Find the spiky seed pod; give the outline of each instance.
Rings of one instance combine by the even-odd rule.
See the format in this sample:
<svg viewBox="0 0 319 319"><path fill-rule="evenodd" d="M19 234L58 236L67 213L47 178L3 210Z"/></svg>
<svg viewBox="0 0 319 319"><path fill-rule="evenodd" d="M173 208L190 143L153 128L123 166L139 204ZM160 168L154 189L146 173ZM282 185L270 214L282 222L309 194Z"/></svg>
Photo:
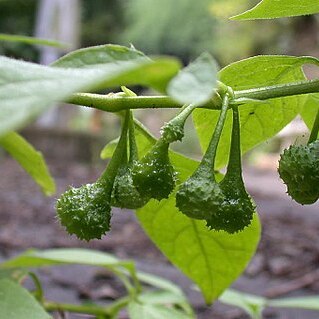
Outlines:
<svg viewBox="0 0 319 319"><path fill-rule="evenodd" d="M114 182L113 190L112 195L112 206L123 208L133 209L137 209L142 207L149 201L149 197L141 195L136 188L133 183L132 172L131 167L123 167L119 172Z"/></svg>
<svg viewBox="0 0 319 319"><path fill-rule="evenodd" d="M287 193L297 202L304 205L307 204L314 204L319 198L319 139L307 145L292 145L281 154L278 171L281 178L287 186Z"/></svg>
<svg viewBox="0 0 319 319"><path fill-rule="evenodd" d="M69 234L75 234L79 239L88 241L95 238L99 239L110 229L111 207L108 199L105 193L105 187L102 183L96 182L97 183L83 185L79 188L70 187L57 201L56 206L58 217L61 223L67 230Z"/></svg>
<svg viewBox="0 0 319 319"><path fill-rule="evenodd" d="M149 152L139 161L134 164L132 171L133 182L139 193L146 197L152 198L160 200L168 197L175 187L176 172L170 162L168 152L169 144L160 139L159 139Z"/></svg>
<svg viewBox="0 0 319 319"><path fill-rule="evenodd" d="M206 152L201 162L195 172L184 183L180 185L176 195L176 206L182 213L191 218L208 220L217 211L218 207L223 200L224 196L215 178L214 165L217 148L225 121L228 107L228 94L224 98L222 107L217 124Z"/></svg>
<svg viewBox="0 0 319 319"><path fill-rule="evenodd" d="M220 187L224 196L223 200L218 207L215 213L211 217L207 219L207 226L215 230L223 230L231 234L242 230L246 227L250 225L253 218L255 207L249 195L246 191L242 177L240 142L240 128L239 115L237 106L233 106L233 121L231 145L227 170L224 178L220 184Z"/></svg>

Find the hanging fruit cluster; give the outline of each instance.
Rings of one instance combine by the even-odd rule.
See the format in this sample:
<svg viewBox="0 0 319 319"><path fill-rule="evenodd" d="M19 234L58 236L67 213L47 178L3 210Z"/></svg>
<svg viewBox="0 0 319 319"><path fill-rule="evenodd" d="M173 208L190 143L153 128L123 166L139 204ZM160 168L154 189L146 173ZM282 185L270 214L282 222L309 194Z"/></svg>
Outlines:
<svg viewBox="0 0 319 319"><path fill-rule="evenodd" d="M88 240L99 238L110 229L111 206L132 209L142 208L149 200L154 199L160 201L169 197L176 187L177 176L169 157L169 144L177 141L181 141L184 135L184 124L196 106L191 104L183 107L177 116L163 126L161 132L161 136L147 153L139 159L134 129L134 122L132 111L125 111L120 138L112 158L103 174L94 184L88 184L78 188L71 188L64 193L57 202L56 207L59 219L70 234L74 234L81 239ZM176 193L176 206L180 212L192 219L205 220L209 230L224 231L231 234L241 231L251 223L255 210L255 206L246 190L242 177L242 171L240 137L240 121L238 108L235 104L230 107L231 91L222 93L222 104L219 117L206 152L194 173L184 182L178 185ZM279 174L287 185L289 195L298 202L302 204L311 204L319 199L319 143L317 139L318 131L315 124L308 145L304 146L292 146L283 152L279 165ZM225 122L227 114L232 109L232 126L231 143L226 174L221 181L217 182L215 174L215 159L219 142Z"/></svg>

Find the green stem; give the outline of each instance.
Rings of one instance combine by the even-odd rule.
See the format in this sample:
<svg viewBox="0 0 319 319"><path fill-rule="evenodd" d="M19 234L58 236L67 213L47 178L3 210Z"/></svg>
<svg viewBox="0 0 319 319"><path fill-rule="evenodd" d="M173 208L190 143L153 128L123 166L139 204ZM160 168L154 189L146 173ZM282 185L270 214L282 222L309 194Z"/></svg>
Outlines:
<svg viewBox="0 0 319 319"><path fill-rule="evenodd" d="M130 154L129 155L129 164L132 165L135 160L138 160L138 151L135 134L134 119L132 111L130 111L129 131L129 150Z"/></svg>
<svg viewBox="0 0 319 319"><path fill-rule="evenodd" d="M313 142L317 139L318 135L319 127L319 109L318 109L314 123L309 137L308 144L312 143Z"/></svg>
<svg viewBox="0 0 319 319"><path fill-rule="evenodd" d="M121 164L125 158L126 153L127 155L127 135L129 123L130 113L128 110L125 115L124 121L122 125L122 129L120 138L116 148L112 157L108 165L98 180L98 181L102 182L106 182L106 185L110 185L110 187L112 186L115 178L117 174L118 169Z"/></svg>
<svg viewBox="0 0 319 319"><path fill-rule="evenodd" d="M77 93L72 95L68 102L72 104L85 106L109 112L118 112L123 110L132 109L166 108L181 108L183 105L175 101L171 97L165 96L150 96L128 97L124 97L85 93ZM281 84L256 88L245 90L234 91L234 99L231 99L230 104L243 104L243 99L247 99L264 100L284 97L296 95L300 95L319 92L319 79L314 80L308 80L285 84ZM204 105L199 106L203 108L214 109L221 109L220 101L212 99Z"/></svg>
<svg viewBox="0 0 319 319"><path fill-rule="evenodd" d="M239 106L235 105L232 107L233 111L232 133L231 142L228 164L227 168L227 172L226 176L231 176L229 175L236 176L241 176L242 172L241 157L240 134L240 121L239 116L238 107Z"/></svg>
<svg viewBox="0 0 319 319"><path fill-rule="evenodd" d="M77 305L73 304L61 303L50 301L44 301L43 304L44 308L48 311L66 311L75 313L79 313L95 315L102 315L108 318L114 318L114 314L115 314L121 309L127 305L131 299L128 297L123 297L110 305L105 307L103 307L92 305Z"/></svg>
<svg viewBox="0 0 319 319"><path fill-rule="evenodd" d="M234 103L236 102L236 99L244 98L260 100L265 100L275 98L313 93L319 93L319 79L315 80L308 80L291 83L263 87L245 90L238 91L234 91L235 100Z"/></svg>
<svg viewBox="0 0 319 319"><path fill-rule="evenodd" d="M216 153L219 142L226 118L228 108L229 104L229 97L227 93L223 98L223 102L219 117L216 126L211 140L205 154L202 159L201 163L196 172L197 173L198 173L204 170L209 169L209 171L214 171L214 169Z"/></svg>

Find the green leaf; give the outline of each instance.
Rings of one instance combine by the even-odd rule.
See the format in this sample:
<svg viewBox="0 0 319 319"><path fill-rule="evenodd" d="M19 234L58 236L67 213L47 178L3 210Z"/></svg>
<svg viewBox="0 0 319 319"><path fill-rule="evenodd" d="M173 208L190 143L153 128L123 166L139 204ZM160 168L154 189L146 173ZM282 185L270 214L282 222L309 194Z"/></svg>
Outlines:
<svg viewBox="0 0 319 319"><path fill-rule="evenodd" d="M309 94L305 104L301 113L301 115L304 121L310 130L312 129L316 116L317 113L319 109L319 95L317 94Z"/></svg>
<svg viewBox="0 0 319 319"><path fill-rule="evenodd" d="M0 304L1 318L24 319L47 319L51 318L40 305L36 300L26 289L22 287L18 284L10 280L6 279L0 279Z"/></svg>
<svg viewBox="0 0 319 319"><path fill-rule="evenodd" d="M315 0L282 0L278 1L270 0L263 0L250 10L235 16L231 19L241 20L254 19L265 19L285 17L305 15L319 13L319 2Z"/></svg>
<svg viewBox="0 0 319 319"><path fill-rule="evenodd" d="M49 172L44 159L41 153L35 150L32 145L27 142L22 136L15 132L10 132L0 138L0 145L16 160L34 180L41 188L43 192L47 195L51 195L55 193L55 184L53 179Z"/></svg>
<svg viewBox="0 0 319 319"><path fill-rule="evenodd" d="M13 35L0 33L0 41L14 42L18 42L35 45L39 45L55 47L60 48L68 48L68 44L62 43L57 41L32 37L19 35Z"/></svg>
<svg viewBox="0 0 319 319"><path fill-rule="evenodd" d="M17 282L21 282L24 278L28 276L28 271L20 269L1 269L0 272L0 280L3 279L9 279Z"/></svg>
<svg viewBox="0 0 319 319"><path fill-rule="evenodd" d="M31 250L27 251L20 255L14 258L4 262L0 265L0 269L34 267L40 267L57 265L68 264L79 264L95 266L99 266L113 268L119 266L127 267L131 268L131 262L118 260L117 258L109 254L91 250L87 249L80 249L74 248L70 249L64 248L66 249L54 249L39 251L41 250Z"/></svg>
<svg viewBox="0 0 319 319"><path fill-rule="evenodd" d="M242 272L253 255L257 246L260 234L259 223L256 215L251 226L239 233L234 235L230 235L223 232L216 232L208 230L204 222L191 219L179 212L175 207L175 200L174 195L167 200L159 202L152 201L137 212L137 216L142 226L148 235L161 251L166 255L168 259L198 285L202 292L207 303L210 303L222 293ZM182 167L183 162L179 163Z"/></svg>
<svg viewBox="0 0 319 319"><path fill-rule="evenodd" d="M240 233L232 235L222 232L209 231L203 222L191 219L179 212L175 206L175 199L174 194L167 200L158 201L152 200L145 206L137 211L137 217L141 225L151 239L168 259L199 286L207 303L212 302L219 295L237 278L247 265L254 253L260 237L260 227L257 215L255 217L252 225ZM179 183L191 175L199 163L170 150L171 161L178 173ZM141 157L155 143L155 139L136 121L136 139ZM113 142L105 152L111 155L113 146Z"/></svg>
<svg viewBox="0 0 319 319"><path fill-rule="evenodd" d="M261 315L262 311L266 306L268 300L262 297L241 292L242 291L237 291L233 289L228 289L219 297L219 301L221 302L229 305L238 307L242 309L248 313L253 319L257 316L255 315Z"/></svg>
<svg viewBox="0 0 319 319"><path fill-rule="evenodd" d="M151 60L135 50L117 46L101 46L97 52L95 48L84 50L86 60L80 53L75 52L59 62L57 66L72 60L80 61L82 67L48 67L4 57L0 57L0 99L1 103L0 114L0 136L22 126L27 122L33 119L55 102L66 100L73 92L90 91L100 88L113 87L122 85L139 84L153 87L157 89L164 90L168 81L174 76L179 68L179 62L172 58L158 58ZM104 61L103 51L107 53Z"/></svg>
<svg viewBox="0 0 319 319"><path fill-rule="evenodd" d="M220 71L220 78L222 82L236 90L241 90L284 83L294 82L305 79L302 68L305 63L314 64L319 63L316 59L309 57L275 56L257 56L252 58L247 59L231 64ZM294 118L301 111L308 96L294 96L292 97L278 98L269 100L262 103L253 101L239 106L241 126L241 145L243 153L276 134ZM200 109L196 109L193 114L194 123L198 133L203 151L206 150L208 144L219 115L219 111L215 111ZM231 130L231 114L228 114L218 149L216 161L216 167L219 168L225 165L228 159L230 134Z"/></svg>
<svg viewBox="0 0 319 319"><path fill-rule="evenodd" d="M193 317L182 312L176 309L167 307L163 305L153 304L146 304L132 301L128 306L128 312L131 319L161 319L165 318L174 319L189 319Z"/></svg>
<svg viewBox="0 0 319 319"><path fill-rule="evenodd" d="M319 297L317 296L308 296L306 297L300 297L284 298L280 299L268 300L268 306L272 307L289 308L296 308L312 310L319 310Z"/></svg>
<svg viewBox="0 0 319 319"><path fill-rule="evenodd" d="M185 68L180 71L170 82L167 89L168 94L177 101L183 104L195 104L199 105L208 101L214 95L217 85L217 64L211 55L207 53L204 53Z"/></svg>

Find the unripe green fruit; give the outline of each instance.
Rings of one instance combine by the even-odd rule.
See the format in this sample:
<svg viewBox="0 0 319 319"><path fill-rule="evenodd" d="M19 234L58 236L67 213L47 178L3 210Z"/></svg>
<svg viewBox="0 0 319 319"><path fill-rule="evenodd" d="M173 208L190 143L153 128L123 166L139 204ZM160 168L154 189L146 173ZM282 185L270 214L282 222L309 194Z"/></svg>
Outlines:
<svg viewBox="0 0 319 319"><path fill-rule="evenodd" d="M110 229L111 207L108 198L109 197L105 190L106 188L104 184L97 182L96 183L83 185L79 188L72 187L62 194L56 204L57 213L61 223L67 230L69 234L75 234L80 239L88 241L92 239L99 239Z"/></svg>
<svg viewBox="0 0 319 319"><path fill-rule="evenodd" d="M278 171L281 178L287 186L287 193L296 201L301 204L314 204L319 198L319 142L318 140L306 145L292 145L284 151L280 158Z"/></svg>
<svg viewBox="0 0 319 319"><path fill-rule="evenodd" d="M245 190L243 183L234 178L235 179L225 179L220 183L220 187L224 195L224 197L222 201L218 207L216 213L211 216L211 218L207 219L207 226L217 231L222 230L232 234L242 230L246 227L250 225L253 218L255 207L252 202L250 197Z"/></svg>
<svg viewBox="0 0 319 319"><path fill-rule="evenodd" d="M184 183L180 187L176 195L176 207L187 216L191 218L198 219L207 219L217 211L220 204L223 200L224 196L219 186L214 179L210 176L197 176L195 175L190 178Z"/></svg>
<svg viewBox="0 0 319 319"><path fill-rule="evenodd" d="M168 197L175 187L175 179L176 173L170 162L168 154L168 144L163 142L162 140L159 140L150 151L139 161L133 165L132 174L133 182L139 193L146 197L152 198L160 200Z"/></svg>
<svg viewBox="0 0 319 319"><path fill-rule="evenodd" d="M137 190L133 183L131 168L127 167L122 169L121 169L114 182L112 196L112 206L123 208L133 209L137 209L143 207L149 200L149 198L141 195Z"/></svg>

